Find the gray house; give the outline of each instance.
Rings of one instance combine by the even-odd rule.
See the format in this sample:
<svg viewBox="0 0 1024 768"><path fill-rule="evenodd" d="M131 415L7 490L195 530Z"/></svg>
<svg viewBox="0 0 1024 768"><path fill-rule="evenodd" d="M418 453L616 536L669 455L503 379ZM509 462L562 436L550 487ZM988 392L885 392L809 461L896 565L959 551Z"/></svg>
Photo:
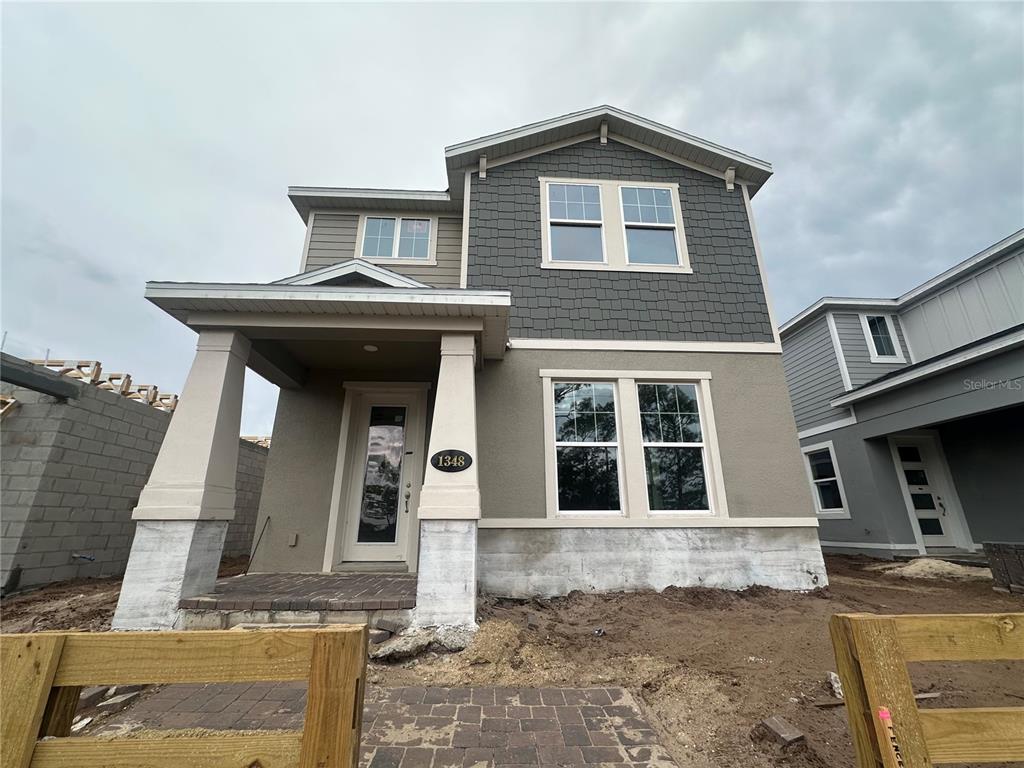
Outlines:
<svg viewBox="0 0 1024 768"><path fill-rule="evenodd" d="M273 574L415 573L415 621L422 624L472 624L477 592L516 597L699 584L737 589L755 583L793 590L825 584L817 527L797 441L750 202L773 173L768 163L614 108L599 107L449 146L444 155L449 187L444 191L292 187L288 196L307 229L301 253L282 257L282 273L295 263L299 272L269 284L148 283L145 297L198 335L197 355L151 477L133 514L138 524L115 627L169 627L182 598L210 592L227 522L235 512L232 488L245 366L281 387L251 569Z"/></svg>
<svg viewBox="0 0 1024 768"><path fill-rule="evenodd" d="M971 552L987 541L1024 541L1024 233L1023 229L895 299L823 298L780 327L785 370L808 477L812 487L823 549L885 555Z"/></svg>

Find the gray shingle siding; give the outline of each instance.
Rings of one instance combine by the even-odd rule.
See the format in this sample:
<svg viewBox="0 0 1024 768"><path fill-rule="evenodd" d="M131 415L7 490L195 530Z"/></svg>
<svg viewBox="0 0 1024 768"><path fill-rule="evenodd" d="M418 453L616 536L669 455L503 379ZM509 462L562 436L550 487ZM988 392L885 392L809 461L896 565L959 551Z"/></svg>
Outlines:
<svg viewBox="0 0 1024 768"><path fill-rule="evenodd" d="M604 146L594 139L489 170L485 180L474 177L471 195L468 288L507 289L513 293L510 337L559 338L771 342L774 338L741 189L728 192L722 180L611 140ZM548 270L541 268L541 221L539 176L569 177L678 183L686 238L693 274Z"/></svg>
<svg viewBox="0 0 1024 768"><path fill-rule="evenodd" d="M906 363L879 363L871 362L870 355L859 314L849 313L833 313L834 319L850 378L852 387L856 388L892 371L905 367L910 361L906 343L898 316L892 316L901 349ZM878 312L870 312L867 314L882 314Z"/></svg>
<svg viewBox="0 0 1024 768"><path fill-rule="evenodd" d="M850 413L847 409L830 407L830 401L845 392L838 361L825 316L821 316L815 321L783 341L783 363L798 430L808 429L848 417Z"/></svg>

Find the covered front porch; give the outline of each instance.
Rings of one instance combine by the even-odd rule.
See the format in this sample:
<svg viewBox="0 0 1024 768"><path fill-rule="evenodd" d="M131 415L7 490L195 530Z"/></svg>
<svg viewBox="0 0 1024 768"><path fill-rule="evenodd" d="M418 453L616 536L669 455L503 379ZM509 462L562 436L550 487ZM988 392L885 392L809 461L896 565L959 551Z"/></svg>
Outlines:
<svg viewBox="0 0 1024 768"><path fill-rule="evenodd" d="M138 524L113 626L119 629L168 628L212 612L240 614L231 623L320 623L357 611L416 611L410 618L420 624L473 624L476 588L476 524L481 512L476 447L475 370L505 352L510 297L507 292L432 289L397 275L390 285L384 269L355 266L326 275L309 274L267 285L147 284L147 298L199 334L195 360L150 478L132 515ZM249 575L215 582L226 526L234 514L233 482L246 366L281 388ZM463 455L458 471L436 467L430 456Z"/></svg>

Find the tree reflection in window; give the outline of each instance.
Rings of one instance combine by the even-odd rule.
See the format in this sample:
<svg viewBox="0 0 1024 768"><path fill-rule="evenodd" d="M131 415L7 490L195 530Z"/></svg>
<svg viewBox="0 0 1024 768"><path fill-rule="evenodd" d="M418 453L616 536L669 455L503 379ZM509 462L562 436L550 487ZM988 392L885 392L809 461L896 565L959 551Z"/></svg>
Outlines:
<svg viewBox="0 0 1024 768"><path fill-rule="evenodd" d="M618 459L618 439L615 406L615 388L612 382L555 382L554 387L554 408L558 510L576 512L588 511L611 512L620 510Z"/></svg>
<svg viewBox="0 0 1024 768"><path fill-rule="evenodd" d="M651 511L709 511L709 506L703 441L696 385L685 383L650 383L637 385L644 451L649 505Z"/></svg>

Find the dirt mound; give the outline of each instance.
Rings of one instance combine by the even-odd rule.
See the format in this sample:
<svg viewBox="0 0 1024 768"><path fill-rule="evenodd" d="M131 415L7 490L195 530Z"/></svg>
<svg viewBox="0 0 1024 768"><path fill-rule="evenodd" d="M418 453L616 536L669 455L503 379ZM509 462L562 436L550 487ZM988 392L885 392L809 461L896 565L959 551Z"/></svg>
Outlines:
<svg viewBox="0 0 1024 768"><path fill-rule="evenodd" d="M932 558L918 558L904 564L884 567L880 568L886 575L909 579L933 579L959 581L991 581L992 577L990 569L986 567L979 567L967 566Z"/></svg>
<svg viewBox="0 0 1024 768"><path fill-rule="evenodd" d="M466 663L473 665L480 664L510 664L522 645L522 640L519 628L510 621L487 621L482 624L472 640L470 645L463 654Z"/></svg>

